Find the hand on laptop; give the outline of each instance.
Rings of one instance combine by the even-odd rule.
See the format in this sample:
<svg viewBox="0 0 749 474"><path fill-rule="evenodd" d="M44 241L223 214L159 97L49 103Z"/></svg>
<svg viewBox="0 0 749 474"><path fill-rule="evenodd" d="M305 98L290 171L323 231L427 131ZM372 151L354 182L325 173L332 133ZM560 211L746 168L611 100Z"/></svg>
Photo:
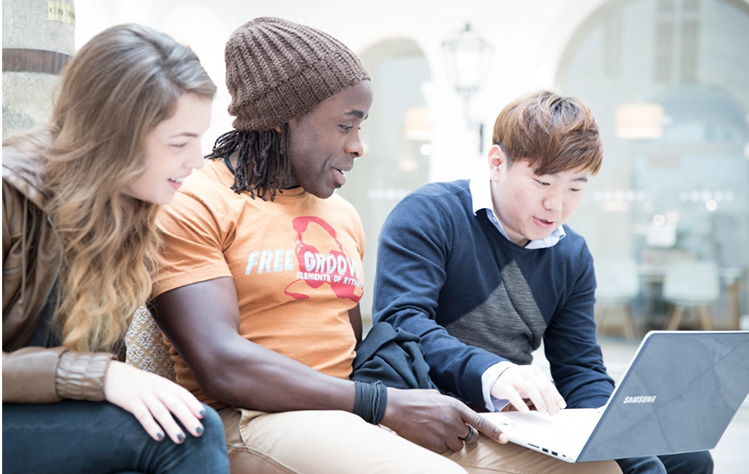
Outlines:
<svg viewBox="0 0 749 474"><path fill-rule="evenodd" d="M513 365L505 370L498 378L491 390L491 395L498 399L508 400L516 410L524 413L534 408L537 412L555 415L567 405L554 385L540 368L530 365Z"/></svg>

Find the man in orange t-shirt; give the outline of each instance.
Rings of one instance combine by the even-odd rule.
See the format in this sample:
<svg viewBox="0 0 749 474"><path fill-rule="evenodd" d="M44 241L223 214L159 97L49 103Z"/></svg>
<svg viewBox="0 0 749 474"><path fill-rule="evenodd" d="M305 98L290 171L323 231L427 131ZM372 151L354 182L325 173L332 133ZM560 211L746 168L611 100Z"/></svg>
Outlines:
<svg viewBox="0 0 749 474"><path fill-rule="evenodd" d="M249 193L236 194L231 188L235 177L221 160L216 160L194 173L178 192L173 205L166 209L159 219L166 243L161 253L160 275L156 287L158 294L200 282L221 281L235 285L237 305L240 316L238 335L333 377L346 378L350 375L357 341L349 316L349 311L358 311L358 303L363 293L362 264L364 237L359 216L351 205L338 195L322 200L299 187L288 189L276 195L273 201L252 198ZM227 403L207 397L195 381L186 363L172 349L178 383L188 388L201 400L218 409L227 407Z"/></svg>
<svg viewBox="0 0 749 474"><path fill-rule="evenodd" d="M168 180L181 190L159 219L163 240L154 304L155 318L173 346L178 382L221 411L232 472L421 472L458 473L474 468L502 471L500 459L512 460L518 448L506 444L506 437L460 401L433 390L386 388L383 384L349 380L357 342L361 340L362 329L358 303L363 292L362 267L364 240L360 219L351 205L334 193L363 152L358 130L372 103L371 79L357 56L337 40L320 31L276 18L258 18L237 29L226 45L227 85L233 98L228 111L235 117L233 130L218 138L208 165L183 184L180 176ZM592 467L573 466L576 472L605 472ZM477 444L479 430L487 437Z"/></svg>

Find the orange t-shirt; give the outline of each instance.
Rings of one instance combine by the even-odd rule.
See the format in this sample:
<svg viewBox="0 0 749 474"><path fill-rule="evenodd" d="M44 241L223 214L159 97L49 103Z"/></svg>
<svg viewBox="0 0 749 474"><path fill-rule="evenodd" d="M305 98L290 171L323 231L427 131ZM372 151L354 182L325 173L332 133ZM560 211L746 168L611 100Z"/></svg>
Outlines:
<svg viewBox="0 0 749 474"><path fill-rule="evenodd" d="M347 312L357 305L363 293L363 268L364 236L360 218L352 205L338 195L322 200L297 187L277 194L273 202L251 197L247 192L237 195L230 187L235 179L223 162L216 160L190 175L170 205L165 206L159 217L159 225L163 233L163 241L154 296L190 284L227 276L233 277L237 292L240 316L240 334L245 338L331 376L347 378L351 373L356 341ZM193 392L199 399L217 408L224 405L206 398L174 348L170 347L178 382Z"/></svg>

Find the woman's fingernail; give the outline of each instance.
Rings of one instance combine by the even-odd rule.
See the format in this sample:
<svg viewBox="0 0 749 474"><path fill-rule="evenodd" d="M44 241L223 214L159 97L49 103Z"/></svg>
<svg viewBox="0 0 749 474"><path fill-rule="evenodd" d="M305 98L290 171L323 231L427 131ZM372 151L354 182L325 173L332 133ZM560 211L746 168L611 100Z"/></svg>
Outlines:
<svg viewBox="0 0 749 474"><path fill-rule="evenodd" d="M199 434L197 435L202 435L204 431L203 427L202 426L198 426L196 429L196 432Z"/></svg>
<svg viewBox="0 0 749 474"><path fill-rule="evenodd" d="M179 441L179 442L183 442L185 439L185 438L184 434L180 433L177 436L177 437Z"/></svg>
<svg viewBox="0 0 749 474"><path fill-rule="evenodd" d="M204 409L201 409L199 413L202 416L200 417L204 417L206 413Z"/></svg>
<svg viewBox="0 0 749 474"><path fill-rule="evenodd" d="M156 433L156 436L159 441L163 440L164 436L165 435L161 432L157 432L159 433Z"/></svg>

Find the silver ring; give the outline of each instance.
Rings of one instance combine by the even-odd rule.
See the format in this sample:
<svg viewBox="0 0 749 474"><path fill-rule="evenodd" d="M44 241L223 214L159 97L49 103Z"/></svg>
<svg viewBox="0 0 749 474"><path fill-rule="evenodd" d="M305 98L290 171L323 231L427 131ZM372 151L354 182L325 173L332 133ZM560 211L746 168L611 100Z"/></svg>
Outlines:
<svg viewBox="0 0 749 474"><path fill-rule="evenodd" d="M467 442L471 440L475 435L476 431L471 425L467 425L469 428L469 433L466 437L462 437L458 436L458 439L463 440L461 441Z"/></svg>

